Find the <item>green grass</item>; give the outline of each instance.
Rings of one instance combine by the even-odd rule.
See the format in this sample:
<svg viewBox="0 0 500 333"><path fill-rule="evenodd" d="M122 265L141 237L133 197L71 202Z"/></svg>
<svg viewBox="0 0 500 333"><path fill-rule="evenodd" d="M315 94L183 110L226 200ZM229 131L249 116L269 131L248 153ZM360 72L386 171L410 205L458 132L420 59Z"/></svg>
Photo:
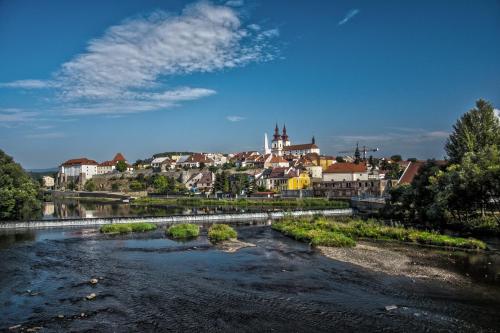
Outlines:
<svg viewBox="0 0 500 333"><path fill-rule="evenodd" d="M166 198L150 198L145 197L136 199L131 203L134 205L181 205L188 206L250 206L273 207L288 207L311 208L348 208L349 206L347 201L330 200L323 198L282 199L251 199L243 198L234 200L228 199L214 199L192 198L174 198L170 199Z"/></svg>
<svg viewBox="0 0 500 333"><path fill-rule="evenodd" d="M193 238L199 236L200 230L199 226L195 224L177 224L179 225L174 225L169 227L166 231L167 235L168 235L173 238L178 239L182 239Z"/></svg>
<svg viewBox="0 0 500 333"><path fill-rule="evenodd" d="M213 224L210 228L208 232L208 236L209 240L213 243L217 243L223 241L237 238L237 233L233 228L228 225L224 224Z"/></svg>
<svg viewBox="0 0 500 333"><path fill-rule="evenodd" d="M486 243L472 238L464 238L442 235L435 232L422 231L398 227L392 227L383 225L373 220L366 221L358 220L350 220L343 222L332 219L322 218L304 219L300 219L286 218L277 222L273 223L272 228L281 232L286 235L301 241L309 242L312 245L336 246L343 247L354 246L357 239L394 240L429 245L468 249L486 249Z"/></svg>
<svg viewBox="0 0 500 333"><path fill-rule="evenodd" d="M101 226L100 231L102 233L117 233L124 234L122 233L140 232L144 232L154 230L157 228L156 224L148 223L120 223L116 224L109 224Z"/></svg>

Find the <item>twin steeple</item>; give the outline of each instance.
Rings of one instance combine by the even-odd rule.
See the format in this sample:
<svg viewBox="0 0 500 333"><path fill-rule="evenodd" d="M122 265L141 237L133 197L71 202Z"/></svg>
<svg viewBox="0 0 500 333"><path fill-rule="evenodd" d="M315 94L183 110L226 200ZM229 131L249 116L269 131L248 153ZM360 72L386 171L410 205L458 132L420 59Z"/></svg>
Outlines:
<svg viewBox="0 0 500 333"><path fill-rule="evenodd" d="M287 134L286 125L284 124L282 132L282 134L279 133L279 130L277 122L276 124L273 137L273 141L277 141L281 140L285 141L285 142L289 140L289 138Z"/></svg>

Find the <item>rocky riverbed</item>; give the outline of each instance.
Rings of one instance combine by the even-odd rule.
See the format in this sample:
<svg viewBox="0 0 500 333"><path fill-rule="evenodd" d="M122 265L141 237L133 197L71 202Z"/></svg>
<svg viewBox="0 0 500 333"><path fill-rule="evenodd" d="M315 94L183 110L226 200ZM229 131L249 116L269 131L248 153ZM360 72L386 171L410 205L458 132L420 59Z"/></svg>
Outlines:
<svg viewBox="0 0 500 333"><path fill-rule="evenodd" d="M362 331L411 332L446 331L461 332L495 332L499 328L500 288L497 274L499 263L497 253L477 253L455 252L373 243L361 243L357 249L315 249L286 237L266 226L241 226L237 228L239 241L231 244L213 246L206 239L206 227L199 238L184 243L167 239L162 229L145 234L103 235L90 229L72 229L44 230L0 235L0 254L2 261L0 276L0 330L53 332L116 331L195 331L244 332L267 331L341 332Z"/></svg>

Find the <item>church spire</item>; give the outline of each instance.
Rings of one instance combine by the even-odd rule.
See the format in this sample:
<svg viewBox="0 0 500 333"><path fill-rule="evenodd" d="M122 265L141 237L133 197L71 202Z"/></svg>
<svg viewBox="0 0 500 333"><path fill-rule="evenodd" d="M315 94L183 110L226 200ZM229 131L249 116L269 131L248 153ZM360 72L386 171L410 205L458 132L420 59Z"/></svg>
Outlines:
<svg viewBox="0 0 500 333"><path fill-rule="evenodd" d="M286 142L287 140L288 142L288 136L286 130L286 126L284 123L283 129L282 140Z"/></svg>
<svg viewBox="0 0 500 333"><path fill-rule="evenodd" d="M279 130L277 122L275 128L273 138L274 141L278 141L279 140L281 135L280 136Z"/></svg>
<svg viewBox="0 0 500 333"><path fill-rule="evenodd" d="M315 138L313 135L311 143L314 144L315 144Z"/></svg>

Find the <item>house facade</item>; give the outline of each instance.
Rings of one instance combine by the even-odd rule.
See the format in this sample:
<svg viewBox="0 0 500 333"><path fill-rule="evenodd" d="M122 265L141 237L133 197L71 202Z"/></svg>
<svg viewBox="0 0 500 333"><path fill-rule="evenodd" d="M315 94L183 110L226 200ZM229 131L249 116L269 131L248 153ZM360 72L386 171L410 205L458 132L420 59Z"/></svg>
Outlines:
<svg viewBox="0 0 500 333"><path fill-rule="evenodd" d="M341 163L335 163L331 165L325 170L323 171L322 178L323 182L334 181L349 181L364 180L368 180L368 169L365 163L360 163L358 164L354 163L345 162Z"/></svg>

